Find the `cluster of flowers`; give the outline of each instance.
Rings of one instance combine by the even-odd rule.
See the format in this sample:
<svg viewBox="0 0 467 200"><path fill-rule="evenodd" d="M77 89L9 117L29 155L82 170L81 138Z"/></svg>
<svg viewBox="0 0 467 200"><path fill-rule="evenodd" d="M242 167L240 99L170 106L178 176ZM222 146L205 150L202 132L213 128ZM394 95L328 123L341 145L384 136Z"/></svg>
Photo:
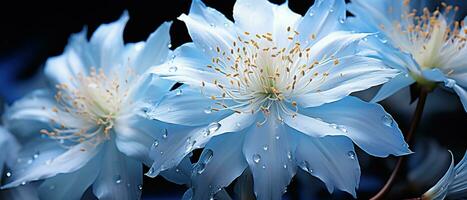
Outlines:
<svg viewBox="0 0 467 200"><path fill-rule="evenodd" d="M297 170L302 170L322 180L330 192L336 189L351 193L355 198L360 178L360 170L354 144L370 155L380 157L412 154L395 120L377 102L414 83L429 89L439 86L455 92L467 111L467 21L457 22L454 17L457 8L443 4L439 9L431 10L415 7L415 3L405 0L353 0L349 5L342 0L317 0L304 16L292 12L286 4L276 5L264 0L237 0L233 10L234 23L217 11L204 5L200 0L193 0L189 13L177 18L186 23L192 41L170 51L170 22L164 23L144 42L124 44L123 32L129 17L126 12L118 21L100 26L88 41L86 29L72 36L62 55L51 58L46 62L45 73L53 87L35 91L7 108L3 116L4 129L0 132L0 173L5 163L2 189L34 186L41 199L79 199L89 187L98 199L139 199L142 191L143 164L151 168L145 174L150 177L163 176L176 183L187 184L190 188L183 197L187 199L211 199L247 170L252 174L256 199L280 199ZM425 194L425 198L443 198L447 195L465 195L466 175L465 158L454 170L453 163L441 183ZM379 85L383 85L370 103L349 94ZM198 162L191 163L192 150L202 149ZM346 18L346 11L353 13L355 17ZM183 84L173 89L175 83Z"/></svg>

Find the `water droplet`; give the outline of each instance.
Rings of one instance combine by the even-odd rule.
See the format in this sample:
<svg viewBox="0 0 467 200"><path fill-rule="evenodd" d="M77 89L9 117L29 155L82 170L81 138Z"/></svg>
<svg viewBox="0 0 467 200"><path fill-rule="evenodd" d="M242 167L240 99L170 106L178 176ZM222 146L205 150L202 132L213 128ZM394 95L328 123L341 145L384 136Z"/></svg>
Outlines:
<svg viewBox="0 0 467 200"><path fill-rule="evenodd" d="M290 151L288 151L287 154L287 158L290 160L292 160L292 155Z"/></svg>
<svg viewBox="0 0 467 200"><path fill-rule="evenodd" d="M167 47L170 48L172 47L172 44L170 43L168 43Z"/></svg>
<svg viewBox="0 0 467 200"><path fill-rule="evenodd" d="M365 41L368 41L368 37L365 37L361 40Z"/></svg>
<svg viewBox="0 0 467 200"><path fill-rule="evenodd" d="M383 116L382 119L383 124L387 126L388 127L392 127L394 125L394 121L392 117L388 114L387 114Z"/></svg>
<svg viewBox="0 0 467 200"><path fill-rule="evenodd" d="M138 185L138 189L141 191L143 188L143 186L142 185Z"/></svg>
<svg viewBox="0 0 467 200"><path fill-rule="evenodd" d="M284 163L283 168L286 169L287 167L286 163L285 165Z"/></svg>
<svg viewBox="0 0 467 200"><path fill-rule="evenodd" d="M122 181L121 176L120 175L116 175L114 178L114 180L116 184L120 184Z"/></svg>
<svg viewBox="0 0 467 200"><path fill-rule="evenodd" d="M183 93L183 91L181 89L177 89L176 94L178 96L182 95Z"/></svg>
<svg viewBox="0 0 467 200"><path fill-rule="evenodd" d="M153 148L155 148L159 145L159 141L158 140L154 140L154 141L152 145Z"/></svg>
<svg viewBox="0 0 467 200"><path fill-rule="evenodd" d="M20 183L22 184L20 185L26 185L26 182L24 181Z"/></svg>
<svg viewBox="0 0 467 200"><path fill-rule="evenodd" d="M237 122L236 125L237 127L241 127L241 123Z"/></svg>
<svg viewBox="0 0 467 200"><path fill-rule="evenodd" d="M262 157L258 154L254 154L252 158L253 158L253 161L257 164L260 162L261 158Z"/></svg>
<svg viewBox="0 0 467 200"><path fill-rule="evenodd" d="M341 125L338 125L337 128L338 129L343 132L345 133L349 132L348 131L345 126Z"/></svg>
<svg viewBox="0 0 467 200"><path fill-rule="evenodd" d="M221 124L217 122L212 122L214 123L209 124L207 128L208 134L209 135L213 133L219 129L221 125Z"/></svg>
<svg viewBox="0 0 467 200"><path fill-rule="evenodd" d="M334 11L335 10L331 7L329 10L330 13L333 13Z"/></svg>
<svg viewBox="0 0 467 200"><path fill-rule="evenodd" d="M169 72L176 72L178 70L177 66L172 66L169 68Z"/></svg>
<svg viewBox="0 0 467 200"><path fill-rule="evenodd" d="M181 169L177 168L174 170L178 173L181 171L179 170Z"/></svg>
<svg viewBox="0 0 467 200"><path fill-rule="evenodd" d="M310 11L309 16L312 17L314 16L314 11Z"/></svg>
<svg viewBox="0 0 467 200"><path fill-rule="evenodd" d="M278 136L277 134L275 137L276 140L279 140L280 138L279 134Z"/></svg>
<svg viewBox="0 0 467 200"><path fill-rule="evenodd" d="M162 136L164 139L167 139L168 135L168 130L167 129L163 129Z"/></svg>
<svg viewBox="0 0 467 200"><path fill-rule="evenodd" d="M388 42L386 39L380 39L380 43L381 42L384 44Z"/></svg>
<svg viewBox="0 0 467 200"><path fill-rule="evenodd" d="M11 172L7 172L6 175L7 177L11 177L12 173L11 175Z"/></svg>
<svg viewBox="0 0 467 200"><path fill-rule="evenodd" d="M353 151L349 151L347 154L348 157L353 160L355 159L355 153Z"/></svg>
<svg viewBox="0 0 467 200"><path fill-rule="evenodd" d="M305 161L303 161L299 163L299 167L303 170L307 172L311 172L310 169L309 164L308 162L304 160Z"/></svg>
<svg viewBox="0 0 467 200"><path fill-rule="evenodd" d="M210 26L213 28L217 27L216 26L214 23L210 23Z"/></svg>
<svg viewBox="0 0 467 200"><path fill-rule="evenodd" d="M339 19L339 23L343 24L345 22L345 18L344 17L340 17Z"/></svg>
<svg viewBox="0 0 467 200"><path fill-rule="evenodd" d="M267 146L269 145L264 145L263 148L264 151L267 151L269 147Z"/></svg>
<svg viewBox="0 0 467 200"><path fill-rule="evenodd" d="M262 168L265 169L266 169L266 165L262 165Z"/></svg>

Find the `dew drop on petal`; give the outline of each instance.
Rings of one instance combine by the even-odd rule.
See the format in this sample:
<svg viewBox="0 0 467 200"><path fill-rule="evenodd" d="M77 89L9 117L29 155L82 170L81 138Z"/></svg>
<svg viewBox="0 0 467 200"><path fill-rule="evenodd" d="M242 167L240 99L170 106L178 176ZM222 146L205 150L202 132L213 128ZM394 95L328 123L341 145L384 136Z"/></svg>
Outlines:
<svg viewBox="0 0 467 200"><path fill-rule="evenodd" d="M181 89L177 89L176 94L178 96L182 95L183 93L183 91Z"/></svg>
<svg viewBox="0 0 467 200"><path fill-rule="evenodd" d="M345 126L341 125L338 125L337 128L341 131L345 133L349 132L348 131Z"/></svg>
<svg viewBox="0 0 467 200"><path fill-rule="evenodd" d="M39 157L40 153L41 152L35 152L33 156L33 159L37 159Z"/></svg>
<svg viewBox="0 0 467 200"><path fill-rule="evenodd" d="M219 129L221 125L221 124L217 122L212 122L214 123L209 124L207 128L208 134L209 135L213 133Z"/></svg>
<svg viewBox="0 0 467 200"><path fill-rule="evenodd" d="M287 158L290 160L292 160L292 154L289 150L287 153Z"/></svg>
<svg viewBox="0 0 467 200"><path fill-rule="evenodd" d="M257 164L260 162L261 158L262 157L258 154L254 154L252 158L253 158L253 161Z"/></svg>
<svg viewBox="0 0 467 200"><path fill-rule="evenodd" d="M262 165L262 168L265 169L266 169L266 165Z"/></svg>
<svg viewBox="0 0 467 200"><path fill-rule="evenodd" d="M172 44L170 43L168 43L167 47L170 48L172 47Z"/></svg>
<svg viewBox="0 0 467 200"><path fill-rule="evenodd" d="M269 147L267 146L269 145L264 145L263 148L264 151L267 151Z"/></svg>
<svg viewBox="0 0 467 200"><path fill-rule="evenodd" d="M347 154L348 157L353 160L355 159L355 153L353 151L349 151Z"/></svg>
<svg viewBox="0 0 467 200"><path fill-rule="evenodd" d="M153 148L155 148L159 145L159 141L158 140L154 140L154 141L152 145Z"/></svg>
<svg viewBox="0 0 467 200"><path fill-rule="evenodd" d="M310 11L309 16L312 17L314 16L314 11Z"/></svg>
<svg viewBox="0 0 467 200"><path fill-rule="evenodd" d="M393 127L394 123L393 118L388 114L387 114L383 116L382 119L383 124L388 127Z"/></svg>
<svg viewBox="0 0 467 200"><path fill-rule="evenodd" d="M6 175L7 177L11 177L12 173L11 175L11 172L7 172Z"/></svg>
<svg viewBox="0 0 467 200"><path fill-rule="evenodd" d="M178 70L177 66L172 66L170 67L169 67L168 71L171 72L176 72Z"/></svg>
<svg viewBox="0 0 467 200"><path fill-rule="evenodd" d="M339 18L339 23L343 24L345 21L346 20L342 17Z"/></svg>
<svg viewBox="0 0 467 200"><path fill-rule="evenodd" d="M279 134L278 136L277 134L275 137L276 140L279 140L280 138Z"/></svg>
<svg viewBox="0 0 467 200"><path fill-rule="evenodd" d="M116 175L114 178L114 182L117 184L119 184L123 181L122 180L120 175Z"/></svg>
<svg viewBox="0 0 467 200"><path fill-rule="evenodd" d="M143 188L144 187L140 184L139 186L138 184L138 189L141 191Z"/></svg>
<svg viewBox="0 0 467 200"><path fill-rule="evenodd" d="M162 134L162 138L166 139L168 136L168 130L167 129L163 129Z"/></svg>

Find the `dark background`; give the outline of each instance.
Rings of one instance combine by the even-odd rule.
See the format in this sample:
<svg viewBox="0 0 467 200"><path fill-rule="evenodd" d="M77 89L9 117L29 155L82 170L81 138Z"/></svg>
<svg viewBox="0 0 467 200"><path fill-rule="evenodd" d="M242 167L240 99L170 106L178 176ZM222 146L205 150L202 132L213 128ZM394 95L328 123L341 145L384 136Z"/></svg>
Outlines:
<svg viewBox="0 0 467 200"><path fill-rule="evenodd" d="M154 1L132 0L95 1L87 0L75 1L19 1L7 3L3 1L0 4L0 97L7 105L33 89L45 86L46 82L41 75L43 65L47 58L61 54L70 34L81 31L84 26L88 27L89 36L101 23L107 23L117 20L125 9L129 11L130 18L124 33L124 42L136 42L145 40L163 21L174 21L171 31L172 49L190 40L184 24L176 19L181 13L188 13L191 1L187 0ZM467 121L459 101L454 95L439 90L435 95L447 96L447 100L429 100L426 114L422 120L421 127L417 136L418 141L433 140L442 147L451 149L455 154L456 162L460 159L465 151L467 141L465 137ZM371 197L382 185L389 175L395 160L394 158L385 159L367 157L365 153L358 152L362 170L362 175L358 198L365 199ZM302 180L295 178L289 187L288 192L284 197L290 199L306 199L311 198L311 188L318 188L318 199L337 198L342 200L352 197L336 190L333 195L329 195L323 188L321 183L301 174ZM148 199L154 198L161 199L179 199L187 188L169 182L160 177L153 179L145 177L144 182L143 198ZM408 100L391 100L383 102L385 107L394 117L403 131L407 128L412 107L409 106ZM232 20L233 0L203 0L207 5L216 9ZM289 0L289 5L293 11L303 15L312 4L313 0ZM409 190L397 190L392 193L403 192L406 197L414 197L422 193L426 188L418 186ZM406 188L407 184L403 179L399 179L398 186ZM446 110L441 109L430 111L431 107L445 107L450 107ZM420 145L422 150L433 147ZM274 0L273 3L283 3L283 0Z"/></svg>

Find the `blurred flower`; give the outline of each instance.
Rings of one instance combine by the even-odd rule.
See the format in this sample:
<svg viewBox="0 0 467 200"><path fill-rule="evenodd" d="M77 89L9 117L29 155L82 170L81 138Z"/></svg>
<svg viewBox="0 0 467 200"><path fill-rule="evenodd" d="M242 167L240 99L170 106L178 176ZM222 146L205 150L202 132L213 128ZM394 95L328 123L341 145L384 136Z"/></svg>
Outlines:
<svg viewBox="0 0 467 200"><path fill-rule="evenodd" d="M415 82L428 87L435 87L437 82L444 82L445 87L450 88L456 92L467 111L467 78L466 74L467 64L465 57L467 53L466 40L467 28L465 23L467 19L462 22L455 21L455 17L458 7L448 6L445 2L441 4L442 11L437 9L431 12L419 1L402 0L386 1L353 0L348 6L350 11L356 16L351 21L355 29L361 31L380 32L368 41L368 45L379 53L368 52L384 60L387 64L404 72L383 85L372 101L380 101L393 94L399 90ZM388 43L394 47L388 47Z"/></svg>
<svg viewBox="0 0 467 200"><path fill-rule="evenodd" d="M467 198L467 150L462 160L454 167L454 159L451 152L451 164L449 168L443 177L431 188L427 192L423 194L422 199L425 200L441 200L446 198L449 199L463 199Z"/></svg>
<svg viewBox="0 0 467 200"><path fill-rule="evenodd" d="M6 124L10 130L17 132L20 137L28 139L11 173L10 181L2 188L9 188L32 181L44 179L39 188L41 199L79 199L92 184L92 191L98 199L134 199L140 197L142 186L142 163L151 163L148 153L153 140L153 134L158 127L152 121L140 116L144 101L149 99L155 101L170 89L171 82L144 73L148 67L163 63L171 53L168 47L170 41L169 34L170 23L164 23L144 42L124 45L122 33L129 18L126 12L118 21L100 26L88 41L86 37L86 29L72 36L63 54L48 60L45 67L45 74L55 86L54 91L44 90L36 91L13 104L7 111L5 118Z"/></svg>
<svg viewBox="0 0 467 200"><path fill-rule="evenodd" d="M0 185L2 182L2 176L7 178L12 176L10 169L16 162L17 156L20 149L20 145L14 137L8 130L1 126L0 127ZM34 200L38 199L37 193L35 187L28 185L22 186L8 190L0 190L0 199L10 199L14 200L16 199L20 200L23 199Z"/></svg>
<svg viewBox="0 0 467 200"><path fill-rule="evenodd" d="M345 18L345 4L343 0L329 1L317 1L303 17L291 11L287 5L275 5L266 1L238 0L233 9L235 24L215 10L207 7L199 0L194 0L189 15L184 14L179 17L187 26L193 42L175 49L173 60L152 71L166 79L182 82L186 84L168 94L160 103L147 111L148 117L170 123L201 128L187 133L182 138L179 134L165 135L154 147L150 154L155 161L147 175L156 176L160 170L172 167L194 148L205 147L192 172L192 194L194 199L209 199L243 173L247 167L251 170L254 181L254 191L258 199L280 199L291 179L296 172L297 166L326 183L327 189L331 192L336 188L354 195L359 182L360 170L352 141L371 155L384 157L390 154L401 155L410 153L397 125L381 106L348 96L351 92L363 90L382 83L397 75L397 70L388 69L379 60L359 55L357 45L369 34L355 34L343 31ZM178 139L169 141L170 137Z"/></svg>

